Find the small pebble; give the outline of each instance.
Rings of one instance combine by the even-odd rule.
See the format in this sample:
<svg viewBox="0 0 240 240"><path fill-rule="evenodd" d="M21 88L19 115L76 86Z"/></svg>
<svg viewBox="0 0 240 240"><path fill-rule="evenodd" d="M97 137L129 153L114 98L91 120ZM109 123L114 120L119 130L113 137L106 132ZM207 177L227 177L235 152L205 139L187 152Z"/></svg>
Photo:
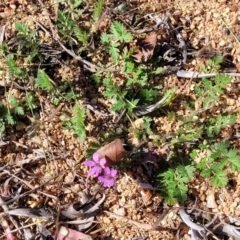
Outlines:
<svg viewBox="0 0 240 240"><path fill-rule="evenodd" d="M220 46L222 47L226 45L226 41L225 40L221 40L219 43L219 47Z"/></svg>
<svg viewBox="0 0 240 240"><path fill-rule="evenodd" d="M114 213L121 216L125 216L126 214L126 212L124 208L118 208L120 209L116 209L115 208Z"/></svg>
<svg viewBox="0 0 240 240"><path fill-rule="evenodd" d="M217 205L215 201L215 197L214 192L209 190L207 193L207 207L210 208L217 208Z"/></svg>
<svg viewBox="0 0 240 240"><path fill-rule="evenodd" d="M219 194L219 198L223 203L225 201L225 197L224 194Z"/></svg>
<svg viewBox="0 0 240 240"><path fill-rule="evenodd" d="M224 35L230 35L230 30L228 28L224 28L223 31Z"/></svg>
<svg viewBox="0 0 240 240"><path fill-rule="evenodd" d="M98 101L96 100L98 99L95 98L91 99L91 103L92 105L96 105Z"/></svg>

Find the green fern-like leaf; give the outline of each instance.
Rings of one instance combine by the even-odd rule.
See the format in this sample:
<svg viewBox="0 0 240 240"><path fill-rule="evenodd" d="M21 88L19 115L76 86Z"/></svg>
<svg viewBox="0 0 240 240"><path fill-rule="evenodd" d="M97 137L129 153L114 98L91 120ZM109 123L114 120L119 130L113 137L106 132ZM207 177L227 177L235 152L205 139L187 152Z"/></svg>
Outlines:
<svg viewBox="0 0 240 240"><path fill-rule="evenodd" d="M109 35L104 32L101 34L101 43L106 46L108 46L110 44L110 40Z"/></svg>
<svg viewBox="0 0 240 240"><path fill-rule="evenodd" d="M237 118L236 115L230 115L224 116L220 115L215 119L211 118L210 120L209 118L209 125L210 125L206 130L208 136L211 137L215 134L219 134L220 130L229 126L233 125L235 123Z"/></svg>
<svg viewBox="0 0 240 240"><path fill-rule="evenodd" d="M188 166L185 166L184 170L186 174L187 178L187 182L188 181L191 179L192 179L193 176L196 169L197 168L191 165L186 165Z"/></svg>
<svg viewBox="0 0 240 240"><path fill-rule="evenodd" d="M18 33L22 33L22 34L26 35L28 31L28 26L25 24L21 22L17 22L15 25L15 28Z"/></svg>
<svg viewBox="0 0 240 240"><path fill-rule="evenodd" d="M101 15L103 8L104 1L103 0L99 0L94 4L93 19L96 23L99 19Z"/></svg>
<svg viewBox="0 0 240 240"><path fill-rule="evenodd" d="M44 70L38 70L37 79L36 77L35 81L38 87L42 88L43 90L47 90L49 91L53 89L53 85L51 81L50 80L49 76L46 74Z"/></svg>
<svg viewBox="0 0 240 240"><path fill-rule="evenodd" d="M126 31L122 23L118 22L119 21L114 21L111 26L111 32L114 38L115 39L120 41L121 42L128 42L132 40L133 38L131 34Z"/></svg>
<svg viewBox="0 0 240 240"><path fill-rule="evenodd" d="M230 76L223 74L219 74L215 76L215 83L217 87L218 85L221 89L225 89L228 83L229 85L231 82L232 81Z"/></svg>
<svg viewBox="0 0 240 240"><path fill-rule="evenodd" d="M74 34L77 38L83 45L87 45L88 43L88 36L87 32L86 32L82 30L77 26L75 24L74 30Z"/></svg>
<svg viewBox="0 0 240 240"><path fill-rule="evenodd" d="M118 61L119 52L120 52L118 48L117 49L117 45L115 42L115 44L109 47L109 52L111 56L113 59L114 64L116 64Z"/></svg>
<svg viewBox="0 0 240 240"><path fill-rule="evenodd" d="M112 106L111 110L113 111L117 111L115 112L122 110L126 107L126 102L123 100L119 100Z"/></svg>
<svg viewBox="0 0 240 240"><path fill-rule="evenodd" d="M230 149L225 156L228 158L229 163L229 167L233 170L240 170L240 155L238 155L238 153L237 149Z"/></svg>
<svg viewBox="0 0 240 240"><path fill-rule="evenodd" d="M212 82L205 78L204 79L203 77L202 82L204 86L207 90L211 90L213 86L212 87Z"/></svg>
<svg viewBox="0 0 240 240"><path fill-rule="evenodd" d="M212 170L211 169L207 169L206 167L206 163L201 163L203 164L200 163L196 166L200 169L202 169L201 174L202 177L210 177L212 173Z"/></svg>
<svg viewBox="0 0 240 240"><path fill-rule="evenodd" d="M64 124L68 129L73 131L80 140L81 144L82 143L85 141L86 137L86 133L85 126L84 122L85 122L86 113L85 109L81 107L78 103L75 103L74 108L73 106L73 111L74 115L69 121L65 121Z"/></svg>
<svg viewBox="0 0 240 240"><path fill-rule="evenodd" d="M10 104L13 108L18 106L18 102L17 98L12 95L10 95L9 98Z"/></svg>
<svg viewBox="0 0 240 240"><path fill-rule="evenodd" d="M24 68L22 68L18 67L18 66L15 60L14 61L14 56L13 54L9 54L7 57L7 59L6 63L9 68L9 70L10 74L14 76L14 77L18 77L22 78L26 76L27 72L28 71Z"/></svg>
<svg viewBox="0 0 240 240"><path fill-rule="evenodd" d="M191 179L193 176L195 171L195 167L191 165L187 166L179 166L174 169L170 169L167 171L159 175L161 179L161 185L160 187L163 195L166 199L167 202L171 204L175 203L177 200L181 201L181 202L185 200L187 196L187 184Z"/></svg>
<svg viewBox="0 0 240 240"><path fill-rule="evenodd" d="M228 180L227 175L225 171L221 171L219 172L218 172L212 177L211 182L213 185L221 187L225 187L227 184Z"/></svg>
<svg viewBox="0 0 240 240"><path fill-rule="evenodd" d="M15 123L13 116L9 113L7 113L6 118L8 124L12 125L16 124Z"/></svg>
<svg viewBox="0 0 240 240"><path fill-rule="evenodd" d="M22 107L21 106L17 106L14 110L15 113L19 115L24 115L24 111Z"/></svg>

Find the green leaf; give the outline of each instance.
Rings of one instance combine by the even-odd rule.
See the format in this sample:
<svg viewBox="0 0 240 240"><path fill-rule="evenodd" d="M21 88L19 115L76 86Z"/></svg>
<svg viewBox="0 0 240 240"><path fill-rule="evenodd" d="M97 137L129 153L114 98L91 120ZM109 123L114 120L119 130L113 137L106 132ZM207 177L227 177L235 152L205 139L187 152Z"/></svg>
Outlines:
<svg viewBox="0 0 240 240"><path fill-rule="evenodd" d="M118 62L119 50L119 49L114 46L110 46L109 48L109 52L111 56L113 59L114 64L116 64Z"/></svg>
<svg viewBox="0 0 240 240"><path fill-rule="evenodd" d="M104 45L108 45L110 42L109 35L104 32L101 34L101 43Z"/></svg>
<svg viewBox="0 0 240 240"><path fill-rule="evenodd" d="M119 40L121 42L128 42L132 40L133 38L131 34L126 31L122 23L118 22L119 21L114 21L111 26L110 29L113 36L115 40Z"/></svg>
<svg viewBox="0 0 240 240"><path fill-rule="evenodd" d="M157 176L161 178L160 180L161 184L160 186L161 190L161 194L165 197L167 202L171 204L175 203L177 200L182 201L186 200L188 187L187 189L187 183L191 180L193 176L195 171L195 167L191 165L183 166L181 165L174 169L170 169L167 171Z"/></svg>
<svg viewBox="0 0 240 240"><path fill-rule="evenodd" d="M50 80L50 79L47 74L46 74L44 70L39 69L37 74L37 78L35 78L35 81L38 87L42 88L43 90L47 90L49 91L53 89L53 85Z"/></svg>
<svg viewBox="0 0 240 240"><path fill-rule="evenodd" d="M7 57L7 59L6 63L9 68L10 75L11 73L14 77L18 77L22 78L26 76L27 72L28 71L24 68L22 68L18 67L18 66L15 60L14 61L14 56L13 54L9 54Z"/></svg>
<svg viewBox="0 0 240 240"><path fill-rule="evenodd" d="M125 71L124 69L125 73L130 74L132 74L133 71L135 66L133 62L127 61L125 63Z"/></svg>
<svg viewBox="0 0 240 240"><path fill-rule="evenodd" d="M14 111L16 112L16 114L20 115L24 115L24 111L22 107L21 106L17 106L19 107L16 107Z"/></svg>
<svg viewBox="0 0 240 240"><path fill-rule="evenodd" d="M156 76L157 74L161 74L163 71L163 67L158 67L155 71Z"/></svg>
<svg viewBox="0 0 240 240"><path fill-rule="evenodd" d="M136 107L138 102L139 102L139 99L134 99L136 100L128 101L127 102L127 107L130 112L132 112L132 110Z"/></svg>
<svg viewBox="0 0 240 240"><path fill-rule="evenodd" d="M190 157L194 160L197 156L198 154L196 149L194 150L190 153Z"/></svg>
<svg viewBox="0 0 240 240"><path fill-rule="evenodd" d="M82 143L85 141L86 137L85 123L84 125L86 113L84 108L80 107L81 106L77 103L76 102L73 108L73 112L74 116L69 120L64 122L64 124L68 129L73 131L80 140L81 144Z"/></svg>
<svg viewBox="0 0 240 240"><path fill-rule="evenodd" d="M96 22L98 21L101 15L102 9L103 11L103 7L104 1L102 0L98 0L94 5L93 15L91 16L93 16L93 20Z"/></svg>
<svg viewBox="0 0 240 240"><path fill-rule="evenodd" d="M20 33L27 34L28 30L28 26L21 22L17 22L15 25L15 27L16 31Z"/></svg>
<svg viewBox="0 0 240 240"><path fill-rule="evenodd" d="M87 32L83 31L76 25L75 25L74 29L74 33L78 40L85 45L89 44L88 43L88 36Z"/></svg>
<svg viewBox="0 0 240 240"><path fill-rule="evenodd" d="M191 180L195 172L196 169L197 168L191 165L187 165L186 167L185 165L185 170L189 181L190 180Z"/></svg>
<svg viewBox="0 0 240 240"><path fill-rule="evenodd" d="M212 88L212 82L209 80L205 78L204 79L203 77L202 82L204 86L207 90L211 90Z"/></svg>
<svg viewBox="0 0 240 240"><path fill-rule="evenodd" d="M159 91L152 89L144 89L140 91L139 96L138 96L143 104L145 103L149 103L153 101L159 94Z"/></svg>
<svg viewBox="0 0 240 240"><path fill-rule="evenodd" d="M200 175L203 177L210 177L212 173L212 170L210 169L205 169L206 165L205 164L201 166L201 169L204 169L202 170ZM199 163L197 167L200 168L200 164Z"/></svg>
<svg viewBox="0 0 240 240"><path fill-rule="evenodd" d="M224 156L228 157L229 163L229 167L233 170L240 170L240 155L238 155L238 153L237 149L230 149L226 155Z"/></svg>
<svg viewBox="0 0 240 240"><path fill-rule="evenodd" d="M118 111L123 110L126 106L126 102L122 100L118 100L112 107L112 111Z"/></svg>
<svg viewBox="0 0 240 240"><path fill-rule="evenodd" d="M212 177L211 182L213 185L221 187L225 187L227 185L228 179L226 173L227 172L222 171L220 172L218 172Z"/></svg>
<svg viewBox="0 0 240 240"><path fill-rule="evenodd" d="M12 95L9 96L10 105L13 107L14 107L18 106L18 102L17 98Z"/></svg>
<svg viewBox="0 0 240 240"><path fill-rule="evenodd" d="M7 112L6 119L8 124L13 125L15 124L15 120L14 122L13 116L8 113Z"/></svg>

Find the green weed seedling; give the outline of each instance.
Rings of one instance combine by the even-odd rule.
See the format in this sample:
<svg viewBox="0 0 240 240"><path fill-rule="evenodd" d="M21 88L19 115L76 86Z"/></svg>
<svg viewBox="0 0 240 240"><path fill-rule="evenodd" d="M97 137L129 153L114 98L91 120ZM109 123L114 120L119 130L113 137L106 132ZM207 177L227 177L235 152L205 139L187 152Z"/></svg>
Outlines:
<svg viewBox="0 0 240 240"><path fill-rule="evenodd" d="M203 144L199 145L200 150L206 152L206 156L202 158L200 162L196 166L197 169L200 170L200 174L202 177L206 177L211 179L211 183L216 186L221 187L225 187L228 182L228 172L231 170L240 170L240 157L238 153L237 149L229 149L229 142L222 142L218 143L215 143L211 145ZM195 150L189 155L194 159L198 156L198 152L199 151Z"/></svg>
<svg viewBox="0 0 240 240"><path fill-rule="evenodd" d="M110 34L104 33L101 34L101 42L107 49L109 53L113 60L114 65L115 64L118 63L119 58L120 48L121 43L125 43L130 42L133 38L131 34L125 30L123 24L117 21L114 21L111 25L110 30Z"/></svg>
<svg viewBox="0 0 240 240"><path fill-rule="evenodd" d="M185 102L184 104L186 108L188 108L190 113L187 117L183 117L175 115L175 120L182 122L182 126L173 135L170 145L173 145L177 148L182 148L185 144L190 143L192 147L187 147L192 150L190 156L193 160L191 165L183 166L181 165L175 168L166 171L158 176L161 183L159 188L169 203L173 203L177 201L185 201L188 189L187 184L198 171L202 177L208 177L213 185L223 187L227 185L228 181L228 171L239 170L240 166L240 157L237 153L237 149L230 149L228 142L220 143L216 143L216 140L222 130L232 125L236 122L236 115L234 114L223 115L216 110L215 104L220 98L227 86L231 81L230 77L223 74L219 74L214 79L202 79L194 89L200 110L193 110L194 106L191 102ZM197 165L194 161L198 156L198 152L204 150L205 155ZM210 118L207 114L210 109ZM184 169L188 167L188 171Z"/></svg>
<svg viewBox="0 0 240 240"><path fill-rule="evenodd" d="M188 186L187 188L187 183L191 180L195 173L196 167L192 165L189 165L185 166L181 165L174 168L168 170L163 173L159 174L158 177L160 179L160 183L159 188L161 192L161 194L166 200L169 204L173 204L177 201L178 201L182 202L186 200L187 196Z"/></svg>
<svg viewBox="0 0 240 240"><path fill-rule="evenodd" d="M6 96L7 101L7 105L6 106L1 103L0 104L0 133L2 134L5 130L5 125L8 124L12 125L16 124L17 120L17 117L20 115L24 115L24 110L17 98L12 95L7 95L9 96Z"/></svg>
<svg viewBox="0 0 240 240"><path fill-rule="evenodd" d="M65 120L63 123L64 126L68 129L74 132L77 138L79 138L80 142L82 143L85 141L86 137L85 123L84 123L86 115L86 112L84 108L80 106L80 105L77 101L73 107L73 118L72 116L69 120Z"/></svg>

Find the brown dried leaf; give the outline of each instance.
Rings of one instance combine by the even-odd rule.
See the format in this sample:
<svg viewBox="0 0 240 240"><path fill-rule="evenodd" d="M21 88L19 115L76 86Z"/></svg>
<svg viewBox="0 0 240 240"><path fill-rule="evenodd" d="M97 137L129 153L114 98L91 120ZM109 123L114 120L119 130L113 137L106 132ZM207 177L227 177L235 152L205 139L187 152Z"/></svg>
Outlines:
<svg viewBox="0 0 240 240"><path fill-rule="evenodd" d="M145 38L146 39L139 39L137 42L138 49L137 53L132 56L135 58L135 62L139 62L137 63L143 62L147 62L153 55L154 50L157 42L157 35L155 32L153 33Z"/></svg>
<svg viewBox="0 0 240 240"><path fill-rule="evenodd" d="M100 158L106 158L107 164L109 166L111 166L118 163L120 161L126 156L128 155L131 149L129 146L125 145L123 145L122 141L119 139L115 139L115 140L97 150L97 154L98 153Z"/></svg>
<svg viewBox="0 0 240 240"><path fill-rule="evenodd" d="M144 205L147 206L151 204L152 202L151 200L152 196L152 192L148 189L141 188L140 192L141 194Z"/></svg>

